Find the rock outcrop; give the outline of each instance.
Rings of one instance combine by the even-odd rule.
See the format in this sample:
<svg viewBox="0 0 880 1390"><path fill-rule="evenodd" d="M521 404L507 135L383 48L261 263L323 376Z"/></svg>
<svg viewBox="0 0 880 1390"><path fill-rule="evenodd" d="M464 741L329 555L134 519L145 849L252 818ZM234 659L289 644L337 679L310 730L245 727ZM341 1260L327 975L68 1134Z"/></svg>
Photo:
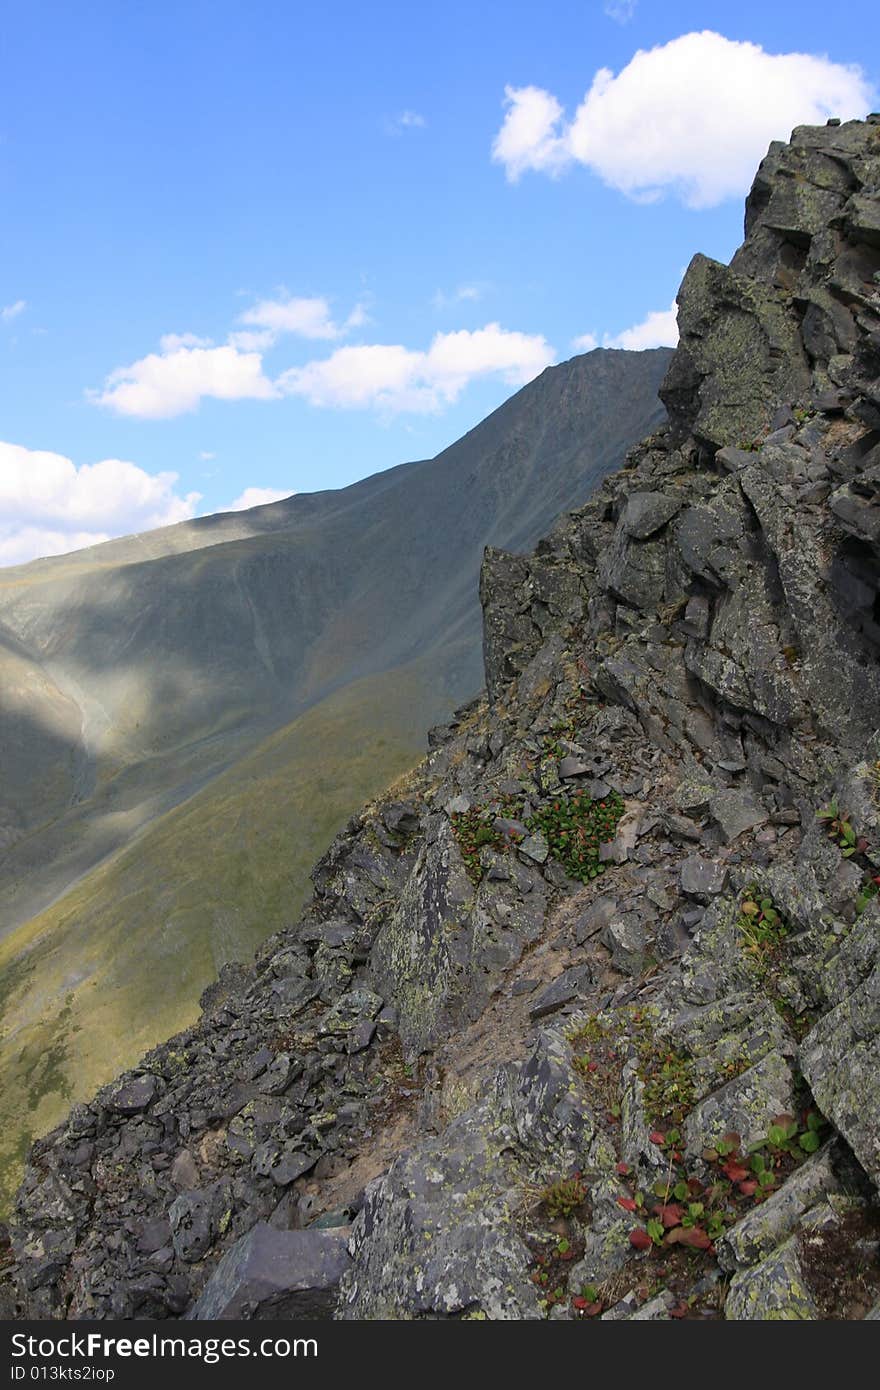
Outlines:
<svg viewBox="0 0 880 1390"><path fill-rule="evenodd" d="M18 1300L30 1316L171 1317L232 1306L247 1278L279 1308L304 1289L341 1317L858 1318L877 1315L880 1154L880 245L880 116L865 121L798 131L764 160L747 204L746 241L729 268L696 257L680 291L682 340L663 388L670 421L527 557L488 551L482 578L487 693L430 735L430 756L401 786L353 819L314 872L315 897L302 922L264 946L252 971L227 970L206 997L203 1018L34 1146L13 1229ZM346 1256L321 1271L294 1269L288 1294L278 1281L292 1232L349 1227Z"/></svg>

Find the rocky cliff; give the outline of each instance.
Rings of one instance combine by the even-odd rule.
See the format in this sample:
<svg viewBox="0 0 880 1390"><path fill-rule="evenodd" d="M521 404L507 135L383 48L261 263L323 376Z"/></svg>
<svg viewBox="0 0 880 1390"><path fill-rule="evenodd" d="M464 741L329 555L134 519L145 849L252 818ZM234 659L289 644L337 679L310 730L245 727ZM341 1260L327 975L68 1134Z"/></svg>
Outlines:
<svg viewBox="0 0 880 1390"><path fill-rule="evenodd" d="M200 1023L152 1053L33 1148L15 1219L13 1270L18 1307L37 1317L285 1316L321 1312L345 1318L856 1318L880 1316L880 897L880 116L798 131L768 152L747 203L745 242L729 268L696 256L679 293L681 340L662 389L669 419L580 510L564 518L529 557L488 550L481 579L487 695L430 735L430 756L407 780L354 818L313 873L315 896L302 921L264 946L252 971L229 967L206 995Z"/></svg>

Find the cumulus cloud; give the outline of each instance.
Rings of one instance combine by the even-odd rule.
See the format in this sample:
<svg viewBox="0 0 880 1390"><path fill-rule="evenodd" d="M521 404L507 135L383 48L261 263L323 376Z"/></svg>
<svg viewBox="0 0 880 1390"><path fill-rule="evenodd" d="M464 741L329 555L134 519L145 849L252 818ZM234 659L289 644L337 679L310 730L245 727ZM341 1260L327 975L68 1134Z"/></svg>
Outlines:
<svg viewBox="0 0 880 1390"><path fill-rule="evenodd" d="M231 503L222 510L227 511L240 511L272 503L286 498L292 495L291 491L252 486L247 488Z"/></svg>
<svg viewBox="0 0 880 1390"><path fill-rule="evenodd" d="M615 334L604 333L601 340L601 347L639 351L664 346L676 346L678 341L677 306L674 300L669 309L649 312L642 321ZM579 352L590 352L600 345L598 335L589 332L572 339L571 347Z"/></svg>
<svg viewBox="0 0 880 1390"><path fill-rule="evenodd" d="M239 321L255 328L266 331L277 337L283 334L294 334L311 339L336 339L345 331L345 327L334 323L328 301L322 297L297 298L291 297L274 300L263 300L239 316Z"/></svg>
<svg viewBox="0 0 880 1390"><path fill-rule="evenodd" d="M192 333L172 334L163 335L160 339L160 347L163 353L171 353L181 349L194 348L209 348L214 345L212 340Z"/></svg>
<svg viewBox="0 0 880 1390"><path fill-rule="evenodd" d="M183 496L177 491L178 475L172 472L152 474L128 461L108 459L89 465L76 466L70 458L50 451L35 450L0 441L0 565L17 564L41 556L66 552L122 535L175 523L193 517L201 495L193 491Z"/></svg>
<svg viewBox="0 0 880 1390"><path fill-rule="evenodd" d="M239 322L247 326L229 333L228 343L239 351L265 352L283 336L288 334L315 340L337 340L367 322L366 307L360 302L341 324L333 318L329 302L323 297L295 297L285 296L277 299L264 299L239 316Z"/></svg>
<svg viewBox="0 0 880 1390"><path fill-rule="evenodd" d="M640 50L616 76L609 68L600 69L570 122L554 95L534 86L506 88L504 121L493 143L492 155L513 182L529 169L556 176L575 163L586 167L612 187L637 200L653 199L670 189L690 208L706 208L744 193L772 139L785 139L797 124L822 124L830 115L847 119L864 115L874 101L871 87L860 67L837 64L824 56L801 53L769 54L756 44L729 40L713 31L693 32L649 50Z"/></svg>
<svg viewBox="0 0 880 1390"><path fill-rule="evenodd" d="M110 373L101 391L90 393L92 400L118 414L140 418L169 418L195 410L202 399L207 397L224 400L270 399L277 395L276 389L263 372L260 353L243 351L231 345L218 347L188 346L176 335L163 340L162 350Z"/></svg>
<svg viewBox="0 0 880 1390"><path fill-rule="evenodd" d="M389 412L430 412L456 400L472 380L494 375L511 385L522 385L534 378L555 359L555 353L543 336L505 330L492 322L480 330L437 333L427 351L415 351L400 345L341 346L330 357L288 370L277 382L284 393L303 397L316 407L373 408Z"/></svg>
<svg viewBox="0 0 880 1390"><path fill-rule="evenodd" d="M255 326L232 336L237 340L220 347L190 334L164 336L159 351L109 373L101 390L87 393L91 400L119 414L144 419L170 418L196 409L203 398L268 400L297 395L316 405L349 408L376 407L385 411L434 411L456 399L471 380L493 374L512 386L524 384L554 360L555 353L542 336L504 330L496 322L479 329L437 334L426 351L393 344L341 345L328 357L290 368L272 379L264 372L263 351L283 334L336 339L366 320L364 308L359 304L342 324L334 323L325 300L263 301L242 317ZM460 300L475 298L477 288L464 286L457 292ZM245 332L254 334L254 341L241 342Z"/></svg>
<svg viewBox="0 0 880 1390"><path fill-rule="evenodd" d="M508 179L514 183L526 170L537 170L556 175L573 161L566 134L562 130L563 108L556 98L543 89L533 86L517 88L508 85L505 89L506 116L492 146L492 158L504 166Z"/></svg>
<svg viewBox="0 0 880 1390"><path fill-rule="evenodd" d="M3 322L10 322L24 312L27 306L27 302L23 299L19 299L8 305L0 308L0 319Z"/></svg>
<svg viewBox="0 0 880 1390"><path fill-rule="evenodd" d="M678 342L677 307L674 300L669 309L649 312L642 321L614 335L603 335L603 347L620 348L636 351L650 349L663 346L676 346Z"/></svg>
<svg viewBox="0 0 880 1390"><path fill-rule="evenodd" d="M592 351L599 346L599 341L596 335L592 333L586 333L573 338L571 345L576 351L586 353Z"/></svg>

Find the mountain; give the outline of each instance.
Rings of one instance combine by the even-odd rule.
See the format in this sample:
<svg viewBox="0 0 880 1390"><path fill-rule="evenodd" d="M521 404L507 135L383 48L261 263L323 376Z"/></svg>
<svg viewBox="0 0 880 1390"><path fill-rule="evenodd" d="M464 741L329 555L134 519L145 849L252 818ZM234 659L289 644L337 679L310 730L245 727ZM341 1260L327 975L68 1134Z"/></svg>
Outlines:
<svg viewBox="0 0 880 1390"><path fill-rule="evenodd" d="M432 734L429 757L350 820L312 872L315 895L300 920L262 945L252 969L228 964L204 995L201 1019L95 1095L32 1148L13 1223L6 1309L31 1318L574 1318L814 1320L880 1318L880 1196L880 624L880 118L802 129L769 150L747 203L746 240L729 267L695 256L678 294L681 340L661 388L668 418L580 508L560 519L529 556L490 546L481 571L486 692Z"/></svg>
<svg viewBox="0 0 880 1390"><path fill-rule="evenodd" d="M580 503L661 413L657 393L670 353L598 351L549 369L436 459L393 468L343 490L301 495L247 512L202 519L0 572L0 987L4 1000L0 1063L3 1158L14 1174L31 1136L55 1123L67 1107L192 1017L201 992L227 961L248 960L264 937L296 917L306 894L308 869L351 813L419 759L426 729L477 689L482 679L477 581L483 546L530 547L560 513Z"/></svg>

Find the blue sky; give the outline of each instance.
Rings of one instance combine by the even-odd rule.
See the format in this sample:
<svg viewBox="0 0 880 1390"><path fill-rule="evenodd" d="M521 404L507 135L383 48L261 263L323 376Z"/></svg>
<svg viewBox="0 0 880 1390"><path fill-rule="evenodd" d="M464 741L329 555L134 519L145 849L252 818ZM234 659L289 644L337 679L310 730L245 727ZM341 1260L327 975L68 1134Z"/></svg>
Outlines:
<svg viewBox="0 0 880 1390"><path fill-rule="evenodd" d="M769 138L786 139L795 120L863 114L880 102L880 23L876 3L682 3L552 0L540 9L519 3L297 4L265 0L20 2L7 5L2 25L0 137L0 564L229 505L252 487L280 493L338 486L406 459L431 456L464 432L543 366L593 342L645 346L670 337L670 305L685 266L696 249L727 261L741 238L743 196Z"/></svg>

